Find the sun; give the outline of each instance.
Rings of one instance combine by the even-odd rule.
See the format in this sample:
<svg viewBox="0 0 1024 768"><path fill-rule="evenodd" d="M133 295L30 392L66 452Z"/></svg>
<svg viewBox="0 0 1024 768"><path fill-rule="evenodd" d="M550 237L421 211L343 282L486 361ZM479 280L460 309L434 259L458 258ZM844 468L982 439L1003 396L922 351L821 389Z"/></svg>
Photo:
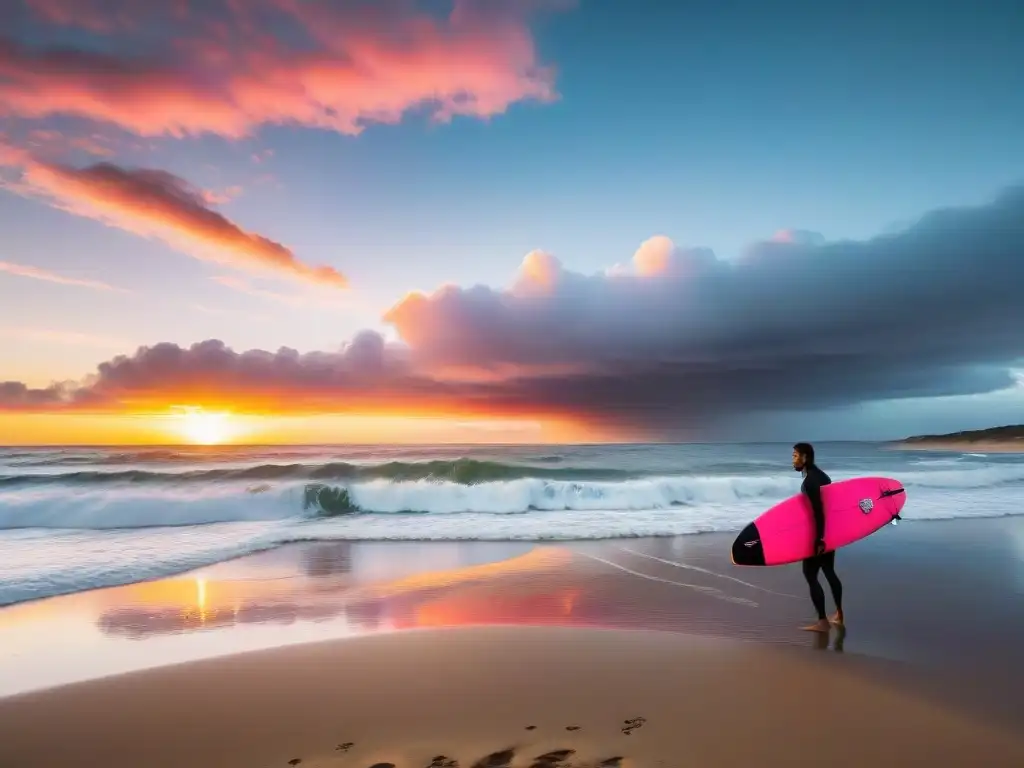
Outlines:
<svg viewBox="0 0 1024 768"><path fill-rule="evenodd" d="M198 445L215 445L224 443L231 437L232 431L228 413L208 412L198 408L185 411L178 416L179 422L178 429L186 440L190 443Z"/></svg>

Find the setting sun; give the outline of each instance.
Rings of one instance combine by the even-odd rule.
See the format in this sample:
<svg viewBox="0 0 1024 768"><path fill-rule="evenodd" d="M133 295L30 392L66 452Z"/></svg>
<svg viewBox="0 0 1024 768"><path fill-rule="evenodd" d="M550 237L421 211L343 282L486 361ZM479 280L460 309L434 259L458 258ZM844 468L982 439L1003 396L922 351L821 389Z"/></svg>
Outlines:
<svg viewBox="0 0 1024 768"><path fill-rule="evenodd" d="M228 441L232 435L231 425L229 421L229 414L208 412L201 409L189 409L179 414L177 428L187 442L199 445L216 445Z"/></svg>

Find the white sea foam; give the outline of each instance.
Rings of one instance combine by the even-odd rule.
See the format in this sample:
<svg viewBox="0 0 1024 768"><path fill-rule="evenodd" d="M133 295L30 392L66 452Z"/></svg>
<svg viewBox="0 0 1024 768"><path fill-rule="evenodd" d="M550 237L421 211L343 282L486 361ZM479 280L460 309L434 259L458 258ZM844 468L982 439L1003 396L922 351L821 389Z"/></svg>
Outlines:
<svg viewBox="0 0 1024 768"><path fill-rule="evenodd" d="M467 485L438 480L374 480L328 484L347 493L348 514L327 517L311 500L305 482L122 483L14 485L0 490L0 604L163 576L292 541L315 540L563 540L675 535L738 530L766 508L798 491L800 479L781 462L777 473L767 474L763 457L728 457L731 464L749 464L749 474L666 474L615 481L580 481L526 477ZM888 453L847 459L832 475L835 480L875 473L900 478L909 493L903 517L908 520L1010 515L1024 513L1024 457L968 458L963 461L909 457L902 461Z"/></svg>
<svg viewBox="0 0 1024 768"><path fill-rule="evenodd" d="M376 480L342 486L360 515L391 515L406 512L436 515L480 514L493 516L533 512L662 510L684 505L694 507L709 504L733 504L749 500L780 500L798 491L800 481L793 477L724 477L649 478L619 482L568 482L531 478L466 485L432 480L402 481ZM322 516L321 509L306 507L306 484L248 486L236 483L201 486L129 486L74 490L58 485L11 490L0 495L0 529L29 528L87 529L96 530L279 520Z"/></svg>

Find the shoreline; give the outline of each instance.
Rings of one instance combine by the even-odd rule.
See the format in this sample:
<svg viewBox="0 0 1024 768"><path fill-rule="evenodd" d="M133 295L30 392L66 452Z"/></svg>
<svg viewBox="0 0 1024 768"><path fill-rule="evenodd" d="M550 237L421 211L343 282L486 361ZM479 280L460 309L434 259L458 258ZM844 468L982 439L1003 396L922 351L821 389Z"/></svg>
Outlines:
<svg viewBox="0 0 1024 768"><path fill-rule="evenodd" d="M597 537L579 538L517 539L513 538L461 539L330 538L288 541L271 544L224 558L167 571L151 577L86 586L12 602L0 602L0 612L19 607L84 594L154 583L177 578L223 565L247 560L283 549L321 545L342 545L353 546L376 545L388 546L397 545L430 547L470 545L495 546L505 545L528 547L585 547L589 545L667 541L682 539L721 538L725 547L739 533L740 527L733 530L715 530L678 534ZM992 513L965 517L910 519L901 518L899 525L912 527L1024 517L1024 513ZM729 563L730 567L748 573L751 569Z"/></svg>
<svg viewBox="0 0 1024 768"><path fill-rule="evenodd" d="M867 658L816 655L754 643L652 631L550 627L477 627L406 632L272 649L159 668L0 699L0 763L28 767L78 764L167 768L215 764L224 768L258 765L354 766L514 768L518 766L644 768L686 755L698 765L796 764L808 750L828 752L830 765L911 764L1012 766L1024 762L1024 737L1006 724L997 723L886 665Z"/></svg>
<svg viewBox="0 0 1024 768"><path fill-rule="evenodd" d="M1024 617L1004 608L1024 596L1024 516L945 520L887 528L840 551L836 566L845 585L849 634L818 637L799 631L813 616L799 565L745 569L730 564L731 534L568 542L317 542L288 545L164 578L20 603L0 609L0 629L10 654L0 658L0 696L121 672L289 644L425 628L483 625L547 625L656 630L757 640L765 643L858 653L987 675L1000 687L1014 650L1024 639ZM948 617L970 615L1001 630L980 635L965 622L951 622Z"/></svg>

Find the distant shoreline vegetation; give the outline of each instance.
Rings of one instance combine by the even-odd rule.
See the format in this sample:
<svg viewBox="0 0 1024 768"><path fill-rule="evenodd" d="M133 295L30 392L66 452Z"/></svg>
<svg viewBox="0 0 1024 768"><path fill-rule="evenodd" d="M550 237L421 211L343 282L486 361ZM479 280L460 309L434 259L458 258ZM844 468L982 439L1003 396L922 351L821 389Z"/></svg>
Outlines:
<svg viewBox="0 0 1024 768"><path fill-rule="evenodd" d="M964 431L945 434L911 436L889 444L892 448L921 449L941 449L957 450L966 447L982 447L989 450L1018 450L1024 452L1024 425L1008 425L980 430Z"/></svg>

